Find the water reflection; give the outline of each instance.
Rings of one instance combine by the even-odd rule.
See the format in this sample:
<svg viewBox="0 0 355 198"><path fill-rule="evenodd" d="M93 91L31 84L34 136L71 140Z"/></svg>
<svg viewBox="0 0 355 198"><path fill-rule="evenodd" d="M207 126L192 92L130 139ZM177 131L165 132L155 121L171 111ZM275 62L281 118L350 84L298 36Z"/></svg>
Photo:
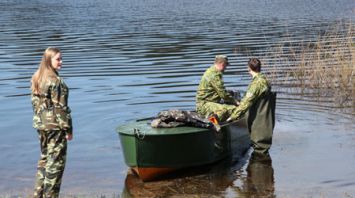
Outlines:
<svg viewBox="0 0 355 198"><path fill-rule="evenodd" d="M246 178L242 178L243 182L239 185L237 185L232 188L236 195L240 195L237 197L275 197L274 176L274 170L272 166L272 160L269 154L261 154L254 152L251 156L248 165L246 169L247 174Z"/></svg>
<svg viewBox="0 0 355 198"><path fill-rule="evenodd" d="M221 162L212 166L192 170L185 170L158 181L147 182L143 182L133 173L129 169L125 181L125 187L122 193L122 197L163 197L176 196L191 197L195 196L200 197L275 197L274 176L274 170L272 166L272 160L270 155L252 153L250 157L248 153L236 163L229 159ZM249 157L249 162L247 165L248 159Z"/></svg>
<svg viewBox="0 0 355 198"><path fill-rule="evenodd" d="M0 196L32 189L35 162L38 152L36 132L32 128L32 111L28 94L30 78L37 67L44 49L49 46L59 46L64 53L65 66L61 72L72 91L70 104L73 111L76 139L70 146L70 157L67 171L64 177L63 192L68 194L105 192L114 194L121 191L124 185L126 169L115 128L127 121L151 116L162 110L174 108L193 109L195 105L195 93L201 76L212 61L215 54L221 53L230 56L232 65L227 71L224 79L227 87L245 90L250 81L245 65L250 56L261 56L269 67L264 72L272 72L273 64L267 64L271 57L267 56L269 49L281 43L286 43L283 55L287 57L292 55L287 44L318 40L317 36L339 21L353 24L354 4L355 0L328 1L321 0L307 1L277 0L273 1L232 1L194 0L169 1L149 0L103 0L98 3L94 0L62 0L59 7L56 0L0 0L0 7L0 63L1 67L0 82L0 129L3 133L0 142ZM344 109L345 113L334 105L330 97L322 97L316 101L316 93L307 93L306 97L297 94L297 87L288 87L281 81L277 81L274 87L278 89L277 126L284 126L275 130L276 140L273 151L278 157L274 162L274 168L279 174L277 186L281 188L300 189L323 180L342 179L344 175L349 175L348 183L354 182L353 171L348 164L354 164L355 158L342 156L354 156L354 106ZM240 170L239 165L230 164L218 173L201 174L172 182L168 192L182 194L197 189L203 194L222 196L238 186L246 189L247 170L242 168L240 176L235 174L235 170ZM333 163L325 179L321 170L312 168L306 170L299 161L311 162L315 159L328 164L330 156ZM310 158L305 154L293 162L278 160L296 151L313 154ZM277 73L281 75L292 69L276 62ZM337 149L333 155L329 154L329 145ZM299 126L305 126L306 136L300 132ZM325 186L331 190L338 191L338 186ZM296 172L295 180L288 179ZM306 171L306 174L298 174L298 170ZM282 172L285 167L293 172ZM309 183L291 182L303 180ZM320 135L325 143L319 141ZM294 143L299 140L300 147ZM249 157L241 164L245 165Z"/></svg>

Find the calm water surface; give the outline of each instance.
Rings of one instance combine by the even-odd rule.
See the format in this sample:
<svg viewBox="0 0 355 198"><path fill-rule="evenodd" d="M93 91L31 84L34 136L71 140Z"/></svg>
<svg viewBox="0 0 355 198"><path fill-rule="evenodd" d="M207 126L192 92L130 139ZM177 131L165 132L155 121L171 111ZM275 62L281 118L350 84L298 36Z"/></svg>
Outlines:
<svg viewBox="0 0 355 198"><path fill-rule="evenodd" d="M289 94L287 88L275 85L273 89L279 92L276 113L277 119L270 159L254 159L248 152L243 159L217 170L194 176L147 184L143 184L127 175L127 168L124 162L115 128L119 125L131 120L153 116L160 111L173 108L193 109L195 92L201 75L211 64L216 54L229 54L232 63L224 78L227 87L244 91L251 80L246 71L246 62L250 56L260 57L266 62L266 53L272 46L287 39L295 41L312 41L335 24L354 23L355 2L351 0L327 0L301 1L281 0L261 1L221 0L170 1L156 0L103 0L99 2L92 0L61 1L47 0L0 0L0 131L2 136L0 140L0 196L27 195L32 192L39 153L39 144L36 133L32 126L32 110L29 93L30 77L38 66L44 49L49 46L57 46L62 49L64 61L61 73L70 88L70 105L74 122L74 140L69 143L68 160L62 187L62 195L121 195L130 190L137 195L177 195L196 194L200 196L223 196L227 197L258 196L296 197L313 196L355 196L355 143L354 106L340 109L333 106L328 100ZM125 188L125 180L135 184L129 189Z"/></svg>

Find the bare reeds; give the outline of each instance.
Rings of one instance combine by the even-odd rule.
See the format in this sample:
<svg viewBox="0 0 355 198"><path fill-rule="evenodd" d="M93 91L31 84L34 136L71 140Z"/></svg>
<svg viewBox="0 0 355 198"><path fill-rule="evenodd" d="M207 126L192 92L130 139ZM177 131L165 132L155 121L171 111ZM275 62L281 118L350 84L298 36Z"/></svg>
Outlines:
<svg viewBox="0 0 355 198"><path fill-rule="evenodd" d="M299 94L305 96L313 96L326 97L332 100L335 107L355 107L355 49L355 45L354 41L355 35L355 28L350 24L346 25L339 25L335 28L321 35L314 41L285 41L276 46L272 47L268 54L266 64L269 66L268 70L272 83L278 87L288 88L295 94Z"/></svg>

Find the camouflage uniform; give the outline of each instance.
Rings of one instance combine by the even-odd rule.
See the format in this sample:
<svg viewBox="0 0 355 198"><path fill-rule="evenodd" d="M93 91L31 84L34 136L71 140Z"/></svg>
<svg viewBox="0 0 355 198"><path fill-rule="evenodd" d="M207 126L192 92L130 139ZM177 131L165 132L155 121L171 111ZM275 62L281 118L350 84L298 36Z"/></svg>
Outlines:
<svg viewBox="0 0 355 198"><path fill-rule="evenodd" d="M172 128L182 126L192 126L205 128L209 128L211 127L211 123L207 120L200 117L200 115L193 111L177 110L166 110L168 111L163 111L159 112L156 118L152 120L151 125L152 127L157 128Z"/></svg>
<svg viewBox="0 0 355 198"><path fill-rule="evenodd" d="M217 115L219 121L225 121L231 114L236 108L235 103L236 102L232 95L225 89L224 82L222 77L223 73L217 70L214 65L207 69L202 77L197 91L196 102L196 111L203 116L207 117L213 114Z"/></svg>
<svg viewBox="0 0 355 198"><path fill-rule="evenodd" d="M240 104L232 113L230 119L235 120L240 118L245 114L247 119L250 136L253 146L254 150L259 153L267 153L272 143L272 137L275 120L275 109L276 93L271 93L271 87L269 83L265 77L262 74L258 73L254 77L247 90L246 94L243 98Z"/></svg>
<svg viewBox="0 0 355 198"><path fill-rule="evenodd" d="M49 79L41 89L43 94L38 95L32 93L31 96L34 114L33 119L33 127L38 130L41 149L41 156L38 164L34 197L58 197L60 189L61 181L65 166L67 145L66 134L72 134L72 121L70 113L70 108L67 106L68 102L68 88L61 77L57 76Z"/></svg>
<svg viewBox="0 0 355 198"><path fill-rule="evenodd" d="M271 91L271 87L269 83L264 75L260 73L258 73L254 76L252 81L248 87L245 97L241 100L240 104L233 112L230 117L231 120L235 120L240 118L252 105L256 103L256 101L266 94L270 92Z"/></svg>

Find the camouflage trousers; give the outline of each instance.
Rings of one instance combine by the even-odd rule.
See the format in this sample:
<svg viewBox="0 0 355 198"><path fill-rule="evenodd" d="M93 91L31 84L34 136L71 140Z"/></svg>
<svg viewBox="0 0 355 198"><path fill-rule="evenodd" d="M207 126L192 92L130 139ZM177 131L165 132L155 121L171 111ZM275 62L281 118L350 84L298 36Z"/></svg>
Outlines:
<svg viewBox="0 0 355 198"><path fill-rule="evenodd" d="M59 196L59 194L61 183L66 161L67 141L65 137L66 135L65 131L59 130L44 131L38 130L39 137L40 143L41 155L38 163L34 193L35 198L49 197L54 198Z"/></svg>
<svg viewBox="0 0 355 198"><path fill-rule="evenodd" d="M218 120L221 122L223 122L227 120L233 113L237 108L238 107L234 105L222 104L217 103L213 102L200 102L202 103L197 103L196 111L201 115L205 116L206 118L214 114L218 116Z"/></svg>

